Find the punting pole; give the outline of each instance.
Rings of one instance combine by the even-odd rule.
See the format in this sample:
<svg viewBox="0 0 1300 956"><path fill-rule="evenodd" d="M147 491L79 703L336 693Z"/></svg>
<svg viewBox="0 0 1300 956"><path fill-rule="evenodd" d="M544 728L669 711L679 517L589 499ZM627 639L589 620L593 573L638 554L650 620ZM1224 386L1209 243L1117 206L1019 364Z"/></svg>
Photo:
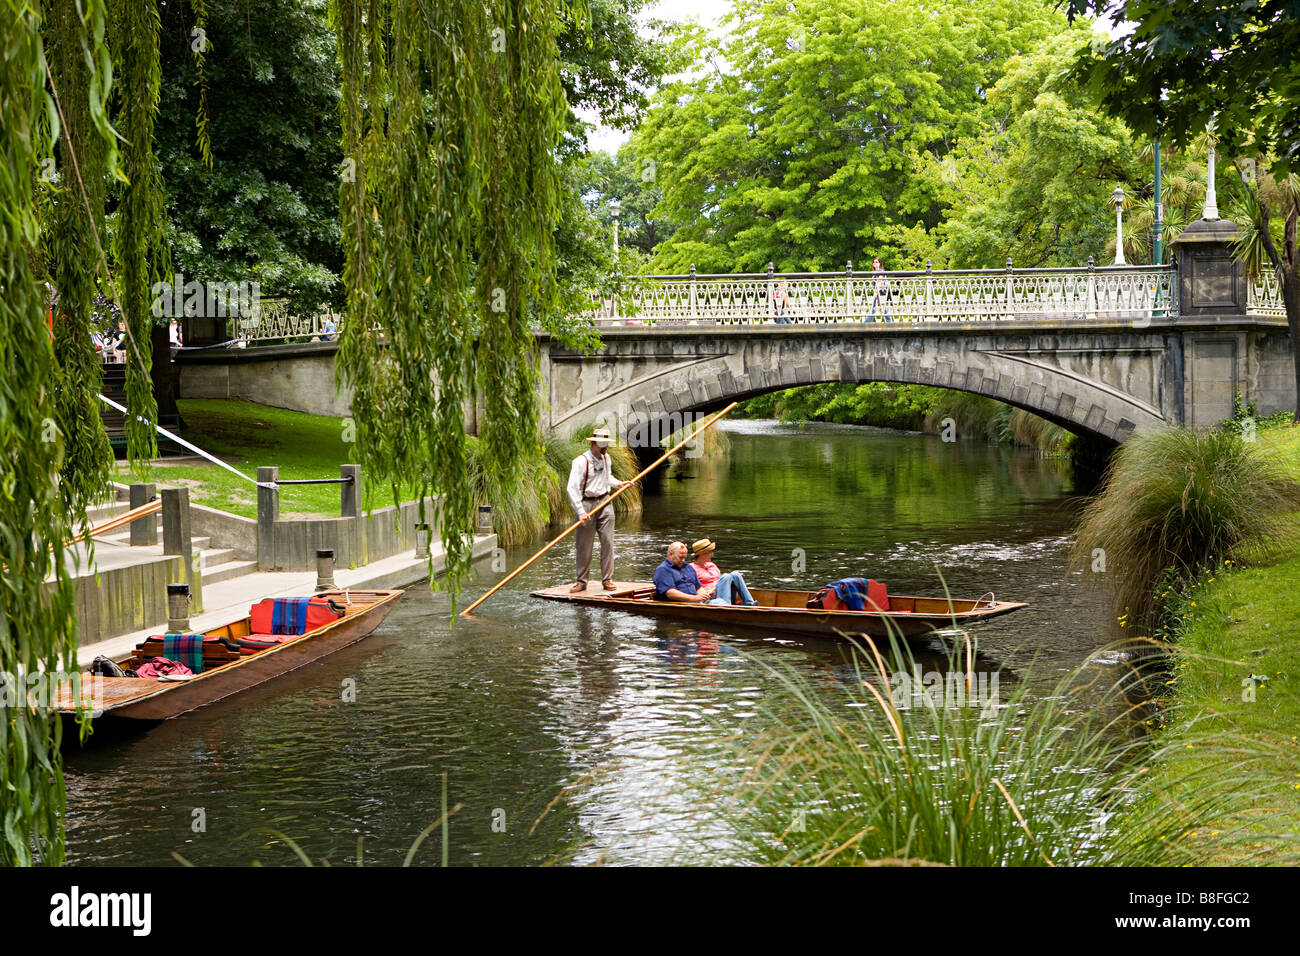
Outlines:
<svg viewBox="0 0 1300 956"><path fill-rule="evenodd" d="M677 451L719 420L739 403L732 402L693 431L691 435L675 446L613 493L604 499L587 514L593 516L617 497ZM539 558L581 525L581 521L577 521L546 545L532 557L477 600L462 611L460 616L466 616Z"/></svg>

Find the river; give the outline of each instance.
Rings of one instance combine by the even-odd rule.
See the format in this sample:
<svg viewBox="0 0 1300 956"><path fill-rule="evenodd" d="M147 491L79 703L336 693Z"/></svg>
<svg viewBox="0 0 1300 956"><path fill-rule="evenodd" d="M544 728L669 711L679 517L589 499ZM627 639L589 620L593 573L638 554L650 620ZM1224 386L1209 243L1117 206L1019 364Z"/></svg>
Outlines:
<svg viewBox="0 0 1300 956"><path fill-rule="evenodd" d="M109 745L65 754L69 862L113 865L208 864L298 863L287 836L315 863L364 864L398 864L448 801L448 858L451 865L690 862L681 848L708 836L711 797L700 781L725 777L717 736L745 732L787 692L768 667L790 670L836 701L850 669L843 643L753 632L702 634L673 623L531 599L528 591L572 579L572 546L565 542L536 563L475 613L451 627L449 598L420 586L410 589L383 625L362 644L229 700ZM976 629L982 662L1032 694L1045 694L1111 635L1100 596L1066 571L1068 536L1082 504L1066 466L1025 450L861 427L737 421L724 424L731 448L724 456L688 461L647 492L642 514L618 519L616 578L647 580L671 540L713 537L722 569L745 568L751 583L815 587L844 576L875 576L897 593L943 593L939 573L954 595L975 597L987 591L1031 606ZM416 864L437 864L444 849L436 827L412 856ZM470 600L505 576L483 564ZM541 545L511 551L512 569Z"/></svg>

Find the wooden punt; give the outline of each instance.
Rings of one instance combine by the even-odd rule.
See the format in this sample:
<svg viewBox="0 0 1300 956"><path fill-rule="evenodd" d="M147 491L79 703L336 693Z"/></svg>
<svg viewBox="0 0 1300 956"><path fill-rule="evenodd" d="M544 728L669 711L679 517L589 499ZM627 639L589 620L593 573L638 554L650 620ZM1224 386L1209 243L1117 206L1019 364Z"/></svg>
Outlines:
<svg viewBox="0 0 1300 956"><path fill-rule="evenodd" d="M840 632L886 638L891 632L904 637L920 637L945 628L969 626L1028 606L1024 603L979 599L889 595L889 611L866 611L809 609L805 606L816 591L749 588L757 606L699 604L654 600L654 584L645 582L615 582L615 591L604 591L598 583L584 592L572 593L568 584L531 592L534 597L680 620L704 628L754 627L781 632L833 636Z"/></svg>
<svg viewBox="0 0 1300 956"><path fill-rule="evenodd" d="M205 645L205 670L187 681L177 682L135 678L97 677L82 673L82 699L93 698L96 716L152 721L172 718L261 684L364 639L384 620L403 592L399 590L336 590L310 595L316 598L330 598L345 608L345 614L330 623L273 646L261 649L244 648L239 652L227 652L225 644ZM251 635L250 618L246 617L206 631L204 635L237 640ZM71 682L64 683L54 704L59 713L68 717L76 712ZM120 667L134 669L138 660L135 654L116 660Z"/></svg>

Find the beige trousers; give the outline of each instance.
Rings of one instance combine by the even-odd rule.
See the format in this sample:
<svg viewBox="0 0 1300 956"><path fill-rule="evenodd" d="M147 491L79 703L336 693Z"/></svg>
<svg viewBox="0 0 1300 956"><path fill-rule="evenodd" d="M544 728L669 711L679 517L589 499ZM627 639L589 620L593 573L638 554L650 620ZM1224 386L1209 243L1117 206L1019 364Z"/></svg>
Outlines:
<svg viewBox="0 0 1300 956"><path fill-rule="evenodd" d="M588 581L595 539L598 533L600 540L601 580L611 580L613 576L614 560L614 508L609 504L588 522L579 525L575 532L576 544L576 582L585 585ZM602 499L585 499L583 503L584 508L593 507Z"/></svg>

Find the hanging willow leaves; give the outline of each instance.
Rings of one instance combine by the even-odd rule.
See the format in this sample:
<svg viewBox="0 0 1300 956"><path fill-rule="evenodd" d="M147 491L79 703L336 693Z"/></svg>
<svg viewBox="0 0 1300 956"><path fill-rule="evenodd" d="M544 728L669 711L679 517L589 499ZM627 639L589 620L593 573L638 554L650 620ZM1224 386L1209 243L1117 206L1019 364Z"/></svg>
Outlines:
<svg viewBox="0 0 1300 956"><path fill-rule="evenodd" d="M85 523L86 507L105 490L113 455L98 407L103 366L92 342L91 320L103 254L98 242L103 229L106 172L113 159L114 142L105 112L107 51L103 44L106 17L100 2L86 3L84 22L75 3L45 1L45 53L60 131L56 152L42 168L62 172L56 187L52 175L42 174L40 183L48 189L43 249L56 297L53 319L54 350L57 360L54 394L65 451L59 485L66 513ZM97 67L91 48L94 43L106 60Z"/></svg>
<svg viewBox="0 0 1300 956"><path fill-rule="evenodd" d="M159 100L161 76L159 46L160 18L156 0L115 0L111 26L111 46L117 83L117 129L123 138L122 163L127 182L122 192L113 250L120 290L119 302L128 332L126 370L126 403L131 411L125 422L128 454L139 475L145 476L148 461L158 454L152 423L158 419L152 380L152 287L168 269L164 241L164 195L154 150L154 126Z"/></svg>
<svg viewBox="0 0 1300 956"><path fill-rule="evenodd" d="M485 413L479 429L498 479L507 489L515 484L525 463L538 456L538 391L533 323L545 323L556 306L553 233L558 216L559 183L555 153L566 115L554 29L559 20L556 0L455 0L433 4L411 0L335 0L330 11L337 31L341 69L344 164L340 196L348 312L339 350L340 377L352 390L361 460L369 474L392 485L395 501L401 484L442 498L438 516L446 558L445 585L454 592L470 570L474 503L468 478L465 411L481 394Z"/></svg>
<svg viewBox="0 0 1300 956"><path fill-rule="evenodd" d="M64 450L54 393L58 374L46 314L46 295L36 266L41 241L37 202L37 183L42 159L49 159L60 126L52 97L47 93L38 0L0 0L0 118L0 366L0 508L0 672L6 680L74 668L75 604L62 544L72 529L56 482ZM0 865L59 864L64 857L63 817L65 798L59 753L61 727L40 707L10 706L16 685L6 683L0 722L0 824ZM92 32L81 34L93 64L99 63L103 36L93 28L103 10L95 0L82 0ZM80 29L63 21L59 39L65 43ZM101 88L91 76L86 89Z"/></svg>

